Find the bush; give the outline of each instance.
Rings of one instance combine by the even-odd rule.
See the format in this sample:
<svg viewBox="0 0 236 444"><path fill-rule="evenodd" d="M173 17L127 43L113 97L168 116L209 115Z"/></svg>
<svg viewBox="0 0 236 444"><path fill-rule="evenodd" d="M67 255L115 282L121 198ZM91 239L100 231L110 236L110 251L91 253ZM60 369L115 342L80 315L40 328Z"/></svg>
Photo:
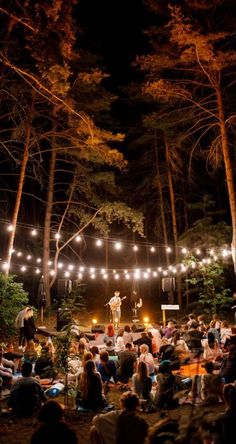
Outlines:
<svg viewBox="0 0 236 444"><path fill-rule="evenodd" d="M7 276L1 273L0 274L0 335L5 337L12 336L16 333L14 323L15 323L15 319L19 311L25 307L28 303L28 294L23 288L23 284L14 282L14 275Z"/></svg>

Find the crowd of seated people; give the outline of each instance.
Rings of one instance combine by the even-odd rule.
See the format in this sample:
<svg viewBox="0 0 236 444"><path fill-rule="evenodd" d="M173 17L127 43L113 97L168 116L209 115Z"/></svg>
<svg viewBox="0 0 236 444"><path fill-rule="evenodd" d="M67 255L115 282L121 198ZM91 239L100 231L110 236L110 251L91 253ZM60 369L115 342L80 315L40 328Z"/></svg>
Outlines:
<svg viewBox="0 0 236 444"><path fill-rule="evenodd" d="M77 391L76 401L78 408L96 412L109 406L107 391L107 387L111 385L135 395L142 407L144 412L169 409L174 409L178 406L180 397L193 399L193 404L196 397L203 405L215 404L229 398L225 390L228 384L233 384L236 380L236 340L227 322L215 317L207 324L203 316L196 317L192 313L184 325L180 325L170 320L165 328L155 325L151 325L137 336L133 333L128 325L121 329L116 334L112 325L108 325L106 334L102 336L98 345L94 345L94 341L88 338L85 333L71 337L68 359L69 370L68 375L69 382L74 383ZM57 372L56 367L56 352L51 340L41 342L37 340L28 340L25 352L15 352L12 344L8 344L6 348L0 350L0 376L3 386L10 389L9 405L17 415L30 414L36 411L47 400L39 380L48 377L54 379ZM198 363L199 373L189 375L188 369L193 363ZM108 413L106 418L115 418L125 424L126 416L131 414L126 412L123 419ZM17 370L22 370L22 377L14 381L14 375ZM98 442L98 430L95 430L92 440ZM25 408L22 403L23 398L29 399ZM136 406L133 411L132 417L136 415ZM94 426L99 427L96 419ZM32 378L32 367L35 372ZM127 409L127 405L122 411ZM189 377L185 378L187 373Z"/></svg>

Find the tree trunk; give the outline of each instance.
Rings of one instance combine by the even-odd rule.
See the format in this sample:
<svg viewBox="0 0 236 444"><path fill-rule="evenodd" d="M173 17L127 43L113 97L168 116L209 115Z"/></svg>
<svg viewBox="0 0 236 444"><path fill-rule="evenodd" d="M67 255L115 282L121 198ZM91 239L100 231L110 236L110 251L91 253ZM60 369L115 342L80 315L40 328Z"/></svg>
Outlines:
<svg viewBox="0 0 236 444"><path fill-rule="evenodd" d="M167 173L169 190L171 207L172 226L174 243L175 253L175 260L178 265L179 262L178 239L177 224L176 212L175 201L175 195L174 191L172 174L170 160L170 156L168 143L167 138L165 132L164 134L165 152L166 156L167 168ZM178 275L176 279L177 285L177 295L178 303L181 309L182 304L181 285L181 280L179 276Z"/></svg>
<svg viewBox="0 0 236 444"><path fill-rule="evenodd" d="M231 215L232 227L232 239L231 248L235 277L236 275L236 201L234 181L232 162L231 160L230 153L229 145L225 121L224 111L222 97L220 87L216 91L218 108L220 123L221 138L222 142L222 147L224 163L226 178L229 201Z"/></svg>
<svg viewBox="0 0 236 444"><path fill-rule="evenodd" d="M33 96L29 113L29 118L26 124L25 133L25 142L21 165L20 175L19 179L17 192L13 214L11 222L12 228L11 232L9 233L9 237L7 250L6 263L6 275L10 274L9 273L13 247L15 238L16 228L18 217L22 196L23 188L25 179L26 169L29 157L29 150L31 131L31 125L33 113L34 105L34 96Z"/></svg>
<svg viewBox="0 0 236 444"><path fill-rule="evenodd" d="M159 168L158 154L156 140L156 134L155 136L155 164L156 168L157 184L159 193L160 205L160 209L162 226L164 241L165 245L168 246L168 239L167 228L165 219L164 202L162 189L162 185L160 173ZM169 264L169 259L168 252L166 252L166 261L167 267Z"/></svg>
<svg viewBox="0 0 236 444"><path fill-rule="evenodd" d="M50 258L50 240L51 224L53 204L54 192L55 167L56 165L56 144L54 138L53 138L50 164L48 189L46 210L45 213L44 227L43 246L43 271L45 291L46 307L47 308L51 306L50 287L49 265L48 265ZM52 129L55 130L55 128Z"/></svg>

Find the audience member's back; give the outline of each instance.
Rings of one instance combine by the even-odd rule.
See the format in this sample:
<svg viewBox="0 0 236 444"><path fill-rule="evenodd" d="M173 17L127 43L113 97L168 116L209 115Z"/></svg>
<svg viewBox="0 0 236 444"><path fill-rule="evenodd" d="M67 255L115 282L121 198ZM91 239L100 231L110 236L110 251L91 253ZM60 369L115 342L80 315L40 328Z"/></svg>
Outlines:
<svg viewBox="0 0 236 444"><path fill-rule="evenodd" d="M223 393L224 397L227 407L225 413L219 416L216 422L215 435L213 440L214 444L235 444L236 436L236 387L232 384L227 384L224 388Z"/></svg>
<svg viewBox="0 0 236 444"><path fill-rule="evenodd" d="M78 444L77 438L75 432L71 429L67 423L63 422L63 410L59 404L54 401L49 401L44 405L39 413L38 418L40 425L33 434L31 440L31 444Z"/></svg>
<svg viewBox="0 0 236 444"><path fill-rule="evenodd" d="M8 404L13 410L17 415L24 416L30 415L34 413L38 409L41 407L41 403L47 400L42 388L38 381L31 376L32 368L32 364L28 362L24 362L22 369L22 378L19 378L12 386L9 400Z"/></svg>

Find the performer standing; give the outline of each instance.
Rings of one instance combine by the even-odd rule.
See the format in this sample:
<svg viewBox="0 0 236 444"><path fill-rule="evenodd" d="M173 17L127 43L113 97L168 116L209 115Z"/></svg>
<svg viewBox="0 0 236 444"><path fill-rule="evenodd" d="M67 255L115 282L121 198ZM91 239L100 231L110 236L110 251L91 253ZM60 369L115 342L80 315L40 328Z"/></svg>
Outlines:
<svg viewBox="0 0 236 444"><path fill-rule="evenodd" d="M120 298L120 293L119 291L115 291L114 295L110 300L108 303L109 304L112 315L113 325L116 327L118 327L120 322L121 314L121 309L122 299L124 299L127 297Z"/></svg>
<svg viewBox="0 0 236 444"><path fill-rule="evenodd" d="M24 345L25 340L24 335L24 321L25 315L29 307L28 306L26 307L20 311L16 317L15 322L15 326L19 331L19 349L22 349Z"/></svg>

